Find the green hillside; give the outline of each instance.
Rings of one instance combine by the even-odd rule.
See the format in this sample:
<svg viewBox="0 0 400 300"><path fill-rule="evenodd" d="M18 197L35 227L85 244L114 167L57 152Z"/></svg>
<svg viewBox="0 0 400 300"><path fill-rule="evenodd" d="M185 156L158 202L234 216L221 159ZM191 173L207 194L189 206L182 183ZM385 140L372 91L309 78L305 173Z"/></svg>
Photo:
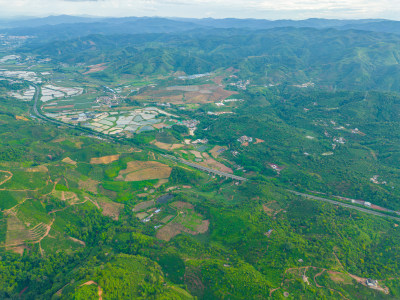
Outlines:
<svg viewBox="0 0 400 300"><path fill-rule="evenodd" d="M0 299L354 299L398 299L400 295L400 134L399 127L400 101L398 79L399 38L395 35L349 30L298 28L278 28L267 30L198 28L181 34L91 35L79 39L25 43L14 52L2 47L0 67L0 282Z"/></svg>

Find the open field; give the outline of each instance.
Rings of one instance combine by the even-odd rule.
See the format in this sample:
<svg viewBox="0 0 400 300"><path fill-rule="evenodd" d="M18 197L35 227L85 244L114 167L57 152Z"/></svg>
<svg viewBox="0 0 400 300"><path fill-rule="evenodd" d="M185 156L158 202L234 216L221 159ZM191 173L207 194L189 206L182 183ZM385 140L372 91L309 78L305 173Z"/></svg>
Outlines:
<svg viewBox="0 0 400 300"><path fill-rule="evenodd" d="M132 181L139 181L155 179L164 179L169 177L172 169L168 166L156 161L132 161L127 163L127 169L120 171L117 180Z"/></svg>

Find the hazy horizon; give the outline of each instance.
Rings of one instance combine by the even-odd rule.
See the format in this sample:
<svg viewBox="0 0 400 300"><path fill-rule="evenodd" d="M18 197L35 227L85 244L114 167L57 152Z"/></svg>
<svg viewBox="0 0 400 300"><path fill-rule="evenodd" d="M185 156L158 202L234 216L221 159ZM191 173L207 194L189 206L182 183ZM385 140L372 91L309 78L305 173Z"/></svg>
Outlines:
<svg viewBox="0 0 400 300"><path fill-rule="evenodd" d="M222 0L195 0L191 1L185 0L142 0L134 1L112 0L34 0L19 0L11 2L0 0L0 18L6 19L17 18L40 17L63 15L100 17L127 17L131 16L140 17L194 18L213 18L217 19L228 18L235 18L244 19L249 18L275 20L287 19L296 20L302 20L312 18L337 19L384 19L399 20L400 4L394 4L386 0L378 2L370 0L337 1L325 0L307 0L299 2L292 0L277 1L267 0L234 0L230 1Z"/></svg>

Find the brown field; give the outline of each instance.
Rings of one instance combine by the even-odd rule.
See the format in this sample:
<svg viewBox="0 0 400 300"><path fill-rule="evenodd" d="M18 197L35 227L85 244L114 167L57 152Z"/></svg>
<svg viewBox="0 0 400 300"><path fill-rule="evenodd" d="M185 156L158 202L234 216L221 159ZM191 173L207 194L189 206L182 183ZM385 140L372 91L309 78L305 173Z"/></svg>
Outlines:
<svg viewBox="0 0 400 300"><path fill-rule="evenodd" d="M197 226L196 231L193 231L187 228L181 224L172 222L159 229L156 235L156 237L162 240L167 241L171 240L174 237L179 234L183 232L185 232L192 235L196 235L198 234L207 232L207 231L209 227L209 220L203 220L201 224Z"/></svg>
<svg viewBox="0 0 400 300"><path fill-rule="evenodd" d="M159 162L155 161L132 161L127 163L127 169L121 170L117 178L118 180L133 181L138 181L156 179L161 179L169 177L172 169L168 166Z"/></svg>
<svg viewBox="0 0 400 300"><path fill-rule="evenodd" d="M135 216L141 220L147 217L148 215L146 212L143 212L136 214L137 215Z"/></svg>
<svg viewBox="0 0 400 300"><path fill-rule="evenodd" d="M154 128L159 129L164 128L169 126L163 123L159 123L157 124L152 125Z"/></svg>
<svg viewBox="0 0 400 300"><path fill-rule="evenodd" d="M62 162L73 165L76 165L77 163L77 162L68 157L67 157L63 159Z"/></svg>
<svg viewBox="0 0 400 300"><path fill-rule="evenodd" d="M42 172L46 173L48 172L48 168L46 166L42 165L38 166L31 168L29 168L25 171L30 172Z"/></svg>
<svg viewBox="0 0 400 300"><path fill-rule="evenodd" d="M109 164L119 159L120 155L109 155L111 156L107 156L95 158L91 158L90 164Z"/></svg>
<svg viewBox="0 0 400 300"><path fill-rule="evenodd" d="M249 143L247 142L243 142L245 143L240 144L245 147L249 146Z"/></svg>
<svg viewBox="0 0 400 300"><path fill-rule="evenodd" d="M163 143L155 140L150 143L153 144L159 148L165 150L173 150L178 149L185 146L186 145L180 144L173 144Z"/></svg>
<svg viewBox="0 0 400 300"><path fill-rule="evenodd" d="M79 188L93 193L96 194L98 193L98 187L99 181L96 181L92 179L89 179L84 181L82 180L79 181Z"/></svg>
<svg viewBox="0 0 400 300"><path fill-rule="evenodd" d="M84 75L96 72L102 71L107 68L104 63L100 63L102 64L99 64L88 66L89 68L89 70L83 73Z"/></svg>
<svg viewBox="0 0 400 300"><path fill-rule="evenodd" d="M139 211L144 210L155 205L154 200L150 200L148 201L142 202L134 206L133 211Z"/></svg>
<svg viewBox="0 0 400 300"><path fill-rule="evenodd" d="M157 98L161 102L169 102L174 104L203 103L212 103L220 101L232 95L237 94L237 92L224 90L223 88L215 84L203 84L205 85L189 86L178 86L168 87L162 90L156 90L146 91L141 94L131 97L136 100L145 100Z"/></svg>
<svg viewBox="0 0 400 300"><path fill-rule="evenodd" d="M193 154L194 154L196 158L198 158L202 159L203 157L199 151L191 150L189 151Z"/></svg>
<svg viewBox="0 0 400 300"><path fill-rule="evenodd" d="M98 199L98 203L102 209L102 213L104 216L108 216L115 220L118 220L120 213L121 210L123 209L124 205L119 203L109 201L99 200Z"/></svg>
<svg viewBox="0 0 400 300"><path fill-rule="evenodd" d="M232 169L217 161L210 157L207 153L203 153L203 155L205 159L204 161L199 163L201 165L210 168L218 170L224 172L229 173L233 173L233 171Z"/></svg>

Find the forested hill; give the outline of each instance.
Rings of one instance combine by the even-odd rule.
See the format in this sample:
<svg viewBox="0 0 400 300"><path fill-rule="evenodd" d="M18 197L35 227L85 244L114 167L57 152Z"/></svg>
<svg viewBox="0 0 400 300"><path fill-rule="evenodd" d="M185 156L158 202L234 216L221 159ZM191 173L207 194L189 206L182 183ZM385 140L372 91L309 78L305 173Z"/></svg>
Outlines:
<svg viewBox="0 0 400 300"><path fill-rule="evenodd" d="M105 63L109 66L103 76L117 76L121 74L166 74L172 71L183 71L189 74L211 71L221 67L234 67L240 70L240 76L244 79L250 79L259 84L300 84L311 82L320 87L331 89L346 89L396 91L400 91L400 37L394 34L349 30L300 28L276 28L267 30L223 29L195 30L180 34L92 35L83 38L47 43L49 44L25 47L22 51L31 52L59 61L71 63Z"/></svg>

